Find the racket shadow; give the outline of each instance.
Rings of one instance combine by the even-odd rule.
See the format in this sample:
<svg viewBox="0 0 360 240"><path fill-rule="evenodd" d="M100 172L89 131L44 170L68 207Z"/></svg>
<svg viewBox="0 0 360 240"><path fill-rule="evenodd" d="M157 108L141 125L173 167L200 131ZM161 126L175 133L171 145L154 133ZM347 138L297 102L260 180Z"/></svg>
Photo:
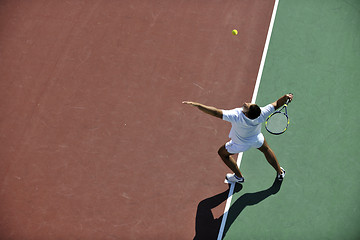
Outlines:
<svg viewBox="0 0 360 240"><path fill-rule="evenodd" d="M229 189L212 197L204 199L198 204L195 223L195 228L196 232L193 240L208 240L217 239L221 224L223 216L215 219L212 213L212 210L227 200L230 188L229 184ZM234 202L228 211L228 215L225 228L224 230L223 237L225 236L230 227L238 217L247 205L248 206L256 205L270 196L276 194L280 189L282 182L275 180L271 187L265 190L253 193L245 193ZM242 189L242 185L236 184L234 191L234 193L240 192Z"/></svg>

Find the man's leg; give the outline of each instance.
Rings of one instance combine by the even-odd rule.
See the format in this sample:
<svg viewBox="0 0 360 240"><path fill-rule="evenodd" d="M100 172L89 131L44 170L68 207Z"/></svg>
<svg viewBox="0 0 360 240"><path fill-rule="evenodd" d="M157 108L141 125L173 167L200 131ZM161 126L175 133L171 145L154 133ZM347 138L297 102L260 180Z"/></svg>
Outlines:
<svg viewBox="0 0 360 240"><path fill-rule="evenodd" d="M224 144L223 147L222 145L218 151L218 153L221 158L226 165L234 172L236 176L241 177L243 177L238 167L236 162L232 156L230 156L234 154L230 154L226 149Z"/></svg>
<svg viewBox="0 0 360 240"><path fill-rule="evenodd" d="M282 171L275 155L272 149L270 148L265 139L263 145L259 148L258 148L263 154L264 152L265 157L271 166L276 170L278 174L282 174Z"/></svg>

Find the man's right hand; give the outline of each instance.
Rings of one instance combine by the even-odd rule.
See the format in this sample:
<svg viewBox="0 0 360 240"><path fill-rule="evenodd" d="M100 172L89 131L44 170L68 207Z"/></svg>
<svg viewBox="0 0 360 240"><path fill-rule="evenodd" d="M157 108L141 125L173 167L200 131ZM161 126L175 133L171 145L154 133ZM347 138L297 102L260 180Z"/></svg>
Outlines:
<svg viewBox="0 0 360 240"><path fill-rule="evenodd" d="M290 103L291 102L293 98L293 94L291 93L287 94L286 93L287 100L288 98Z"/></svg>

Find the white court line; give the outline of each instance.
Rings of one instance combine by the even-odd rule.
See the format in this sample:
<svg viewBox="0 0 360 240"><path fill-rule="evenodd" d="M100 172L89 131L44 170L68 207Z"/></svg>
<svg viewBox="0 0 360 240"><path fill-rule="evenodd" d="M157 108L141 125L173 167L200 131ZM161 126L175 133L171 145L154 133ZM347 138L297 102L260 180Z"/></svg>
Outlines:
<svg viewBox="0 0 360 240"><path fill-rule="evenodd" d="M262 75L265 62L272 32L273 27L278 6L279 0L275 0L275 2L271 19L267 35L266 42L264 48L262 57L259 69L255 86L252 98L251 103L255 103L256 101ZM224 212L222 221L218 235L218 236L217 240L222 240L228 214L230 207L233 194L235 185L233 182L230 187L229 193ZM240 167L241 162L243 154L241 151L238 156L237 161L237 165Z"/></svg>

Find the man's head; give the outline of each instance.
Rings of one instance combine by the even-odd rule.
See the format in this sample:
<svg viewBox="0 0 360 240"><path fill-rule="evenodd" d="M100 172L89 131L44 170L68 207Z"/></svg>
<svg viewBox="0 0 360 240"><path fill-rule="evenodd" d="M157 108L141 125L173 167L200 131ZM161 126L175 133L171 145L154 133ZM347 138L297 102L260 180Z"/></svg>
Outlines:
<svg viewBox="0 0 360 240"><path fill-rule="evenodd" d="M246 116L250 119L255 119L260 116L261 110L259 106L255 104L248 103L244 103L243 106L243 111Z"/></svg>

